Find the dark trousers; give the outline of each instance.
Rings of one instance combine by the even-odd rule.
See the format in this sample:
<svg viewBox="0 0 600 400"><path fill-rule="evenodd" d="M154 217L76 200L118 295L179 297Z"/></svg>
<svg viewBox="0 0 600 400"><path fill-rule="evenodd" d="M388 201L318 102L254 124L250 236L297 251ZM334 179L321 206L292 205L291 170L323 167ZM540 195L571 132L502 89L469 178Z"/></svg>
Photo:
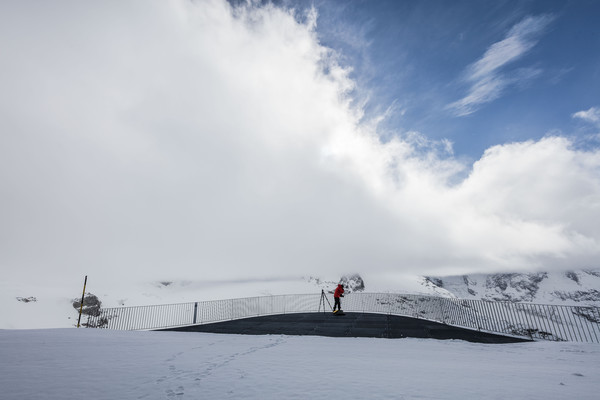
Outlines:
<svg viewBox="0 0 600 400"><path fill-rule="evenodd" d="M339 297L334 297L334 302L333 311L337 310L336 309L336 305L338 310L341 310L341 306L340 299Z"/></svg>

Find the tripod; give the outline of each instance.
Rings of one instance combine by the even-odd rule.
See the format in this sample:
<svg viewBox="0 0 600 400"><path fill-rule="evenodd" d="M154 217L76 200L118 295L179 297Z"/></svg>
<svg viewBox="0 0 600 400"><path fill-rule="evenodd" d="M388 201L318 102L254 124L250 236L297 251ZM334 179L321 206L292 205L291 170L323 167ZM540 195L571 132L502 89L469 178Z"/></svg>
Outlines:
<svg viewBox="0 0 600 400"><path fill-rule="evenodd" d="M321 304L323 307L323 313L325 313L325 301L327 302L330 308L330 309L334 310L333 309L326 295L325 294L323 288L322 291L319 306L319 313L321 309Z"/></svg>

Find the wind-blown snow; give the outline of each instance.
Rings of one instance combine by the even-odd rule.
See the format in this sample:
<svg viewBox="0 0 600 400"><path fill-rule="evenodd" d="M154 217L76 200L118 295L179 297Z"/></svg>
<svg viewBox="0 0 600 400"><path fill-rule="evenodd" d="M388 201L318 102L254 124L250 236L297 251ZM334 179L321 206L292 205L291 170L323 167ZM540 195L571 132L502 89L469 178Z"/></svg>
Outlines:
<svg viewBox="0 0 600 400"><path fill-rule="evenodd" d="M60 329L54 330L0 331L0 392L3 400L128 399L313 399L561 399L596 399L600 388L600 346L591 344L543 342L499 345L476 344L460 341L441 341L429 339L384 339L227 335L172 332L129 332L83 329Z"/></svg>

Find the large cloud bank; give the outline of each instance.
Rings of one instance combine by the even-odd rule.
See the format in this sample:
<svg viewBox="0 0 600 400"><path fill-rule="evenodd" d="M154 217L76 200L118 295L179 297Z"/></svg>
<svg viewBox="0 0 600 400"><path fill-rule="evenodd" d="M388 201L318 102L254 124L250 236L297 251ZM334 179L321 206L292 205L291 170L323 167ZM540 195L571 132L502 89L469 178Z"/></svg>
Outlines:
<svg viewBox="0 0 600 400"><path fill-rule="evenodd" d="M576 150L568 139L560 137L494 146L471 166L453 157L445 143L434 143L418 133L404 133L385 143L378 138L376 122L364 120L360 107L352 101L353 84L331 50L320 45L315 32L316 12L284 10L273 6L233 8L222 0L193 1L40 3L6 2L0 6L0 192L0 266L5 276L89 273L148 279L245 279L358 272L391 277L406 273L450 274L510 270L595 267L600 253L600 152Z"/></svg>

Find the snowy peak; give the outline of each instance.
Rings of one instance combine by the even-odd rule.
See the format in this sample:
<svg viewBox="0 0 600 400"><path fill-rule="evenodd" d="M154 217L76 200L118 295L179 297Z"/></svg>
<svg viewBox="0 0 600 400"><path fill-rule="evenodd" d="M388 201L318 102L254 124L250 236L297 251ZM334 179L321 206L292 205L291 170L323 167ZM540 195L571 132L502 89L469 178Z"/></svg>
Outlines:
<svg viewBox="0 0 600 400"><path fill-rule="evenodd" d="M348 275L343 275L338 281L328 280L323 280L319 278L311 276L307 278L304 278L307 282L315 284L318 287L328 292L332 293L338 283L344 285L346 293L361 292L365 290L365 284L363 278L358 274L352 274Z"/></svg>
<svg viewBox="0 0 600 400"><path fill-rule="evenodd" d="M594 270L581 270L579 271L522 273L494 274L488 275L482 274L441 277L425 277L425 285L433 286L448 292L454 296L460 298L480 299L498 301L546 303L556 303L568 305L587 305L600 306L600 271Z"/></svg>

